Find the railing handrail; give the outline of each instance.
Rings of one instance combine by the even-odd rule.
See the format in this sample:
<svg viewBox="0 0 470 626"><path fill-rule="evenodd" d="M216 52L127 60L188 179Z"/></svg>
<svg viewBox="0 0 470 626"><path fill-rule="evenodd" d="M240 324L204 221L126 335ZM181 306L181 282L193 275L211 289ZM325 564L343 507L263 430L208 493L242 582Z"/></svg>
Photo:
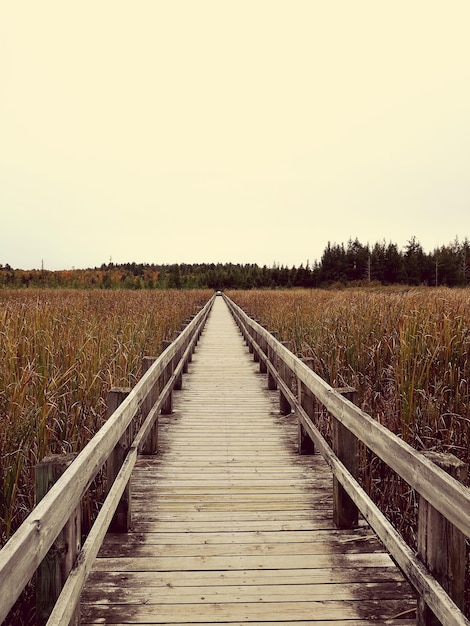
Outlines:
<svg viewBox="0 0 470 626"><path fill-rule="evenodd" d="M299 382L303 383L332 416L352 433L399 475L418 493L466 536L470 537L470 490L398 437L342 395L320 377L261 325L250 317L236 304L224 294L225 299L237 323L248 331L248 340L257 356L276 379L278 386L294 406L300 422L327 462L338 480L395 559L404 573L439 619L447 625L470 625L469 621L427 569L335 454L277 371L271 360L277 358L288 367ZM265 352L259 343L266 345ZM267 346L273 351L269 356Z"/></svg>
<svg viewBox="0 0 470 626"><path fill-rule="evenodd" d="M213 296L194 317L178 336L160 355L102 427L88 443L39 503L35 507L0 552L0 624L5 619L12 607L39 566L69 518L71 512L77 507L91 483L105 463L155 383L181 349L188 342L196 335L205 322L213 303ZM159 395L168 395L170 384Z"/></svg>

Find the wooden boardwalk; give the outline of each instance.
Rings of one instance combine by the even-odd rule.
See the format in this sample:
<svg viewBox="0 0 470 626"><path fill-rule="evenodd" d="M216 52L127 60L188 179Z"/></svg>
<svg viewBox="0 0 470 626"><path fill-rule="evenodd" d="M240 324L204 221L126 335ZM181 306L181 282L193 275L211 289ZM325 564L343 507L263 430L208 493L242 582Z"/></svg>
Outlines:
<svg viewBox="0 0 470 626"><path fill-rule="evenodd" d="M174 414L160 417L159 455L140 457L132 477L133 513L132 532L125 535L108 534L82 596L82 624L224 624L303 625L318 624L359 626L367 623L413 625L414 597L407 583L366 525L352 531L334 530L332 518L332 476L320 455L298 456L296 417L279 415L277 392L266 391L266 376L259 373L222 298L216 298L212 312L183 382L183 390L174 393Z"/></svg>

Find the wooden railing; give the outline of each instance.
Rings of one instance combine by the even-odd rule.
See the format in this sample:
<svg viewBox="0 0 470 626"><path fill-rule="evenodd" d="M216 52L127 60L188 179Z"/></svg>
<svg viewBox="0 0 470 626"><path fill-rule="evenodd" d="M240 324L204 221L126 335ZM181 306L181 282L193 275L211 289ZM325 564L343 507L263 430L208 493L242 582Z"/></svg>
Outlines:
<svg viewBox="0 0 470 626"><path fill-rule="evenodd" d="M334 519L339 527L353 527L357 522L358 510L374 530L416 591L418 598L417 624L469 625L470 621L463 615L465 583L465 543L470 534L470 490L459 481L466 482L468 466L451 455L435 455L418 452L376 421L354 404L354 389L333 389L273 335L224 295L226 301L256 361L260 362L260 371L268 373L268 389L279 389L280 411L285 414L293 412L299 417L299 453L312 453L316 448L323 456L334 474ZM413 551L357 482L357 461L358 441L364 445L381 459L413 489L419 494L418 555ZM328 444L324 436L315 423L315 416L319 406L324 407L330 416L332 446ZM449 471L454 473L459 479L452 477Z"/></svg>
<svg viewBox="0 0 470 626"><path fill-rule="evenodd" d="M158 413L171 412L172 390L181 386L181 377L187 366L213 303L212 297L158 357L144 360L143 376L132 390L115 389L110 392L108 402L108 419L105 424L74 460L68 459L44 464L46 474L39 477L38 484L46 484L42 498L28 517L0 552L0 624L4 621L12 607L36 571L45 566L50 578L37 584L44 588L44 598L38 597L40 612L49 611L50 616L38 615L37 624L48 622L48 626L79 622L79 595L109 526L116 532L128 530L131 507L129 481L138 453L156 454L158 443ZM107 496L84 543L80 547L80 504L90 485L106 463L107 470ZM57 586L57 578L63 587L57 600L53 599L51 608L47 608L51 589ZM56 483L51 476L58 468L61 474ZM57 554L61 564L55 563ZM51 554L52 563L47 563ZM48 491L50 481L54 483Z"/></svg>

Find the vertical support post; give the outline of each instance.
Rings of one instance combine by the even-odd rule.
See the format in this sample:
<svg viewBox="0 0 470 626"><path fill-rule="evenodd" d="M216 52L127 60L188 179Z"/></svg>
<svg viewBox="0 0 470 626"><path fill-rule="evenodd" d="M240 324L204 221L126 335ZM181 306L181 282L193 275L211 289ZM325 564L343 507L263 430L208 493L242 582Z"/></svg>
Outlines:
<svg viewBox="0 0 470 626"><path fill-rule="evenodd" d="M173 409L172 396L172 392L170 392L169 396L162 406L161 411L162 414L171 414ZM160 389L163 389L167 383L171 375L170 371L172 364L170 363L167 368L163 373L162 372ZM162 352L170 346L172 342L165 339L162 343Z"/></svg>
<svg viewBox="0 0 470 626"><path fill-rule="evenodd" d="M158 453L158 417L157 415L152 427L144 444L143 450L143 454L152 455ZM145 420L156 401L158 396L158 381L155 382L147 397L142 404L142 414L143 420ZM142 362L142 375L144 375L155 361L157 357L144 356Z"/></svg>
<svg viewBox="0 0 470 626"><path fill-rule="evenodd" d="M178 363L181 358L183 351L181 348L179 348L172 362L172 369L174 369ZM181 390L183 387L182 374L182 370L175 382L174 387L175 390ZM175 331L174 336L174 341L178 337L180 333Z"/></svg>
<svg viewBox="0 0 470 626"><path fill-rule="evenodd" d="M277 382L275 378L268 369L268 390L277 390ZM275 366L275 351L268 343L267 351L268 357L271 364ZM277 338L278 334L276 330L270 333L275 338Z"/></svg>
<svg viewBox="0 0 470 626"><path fill-rule="evenodd" d="M243 329L242 333L250 355L253 351L250 339L250 336L248 328L242 324L242 329Z"/></svg>
<svg viewBox="0 0 470 626"><path fill-rule="evenodd" d="M267 350L266 351L267 346L265 338L260 334L259 333L258 338L260 347L264 354L266 354ZM260 357L259 362L259 372L265 374L267 371L267 366L265 361Z"/></svg>
<svg viewBox="0 0 470 626"><path fill-rule="evenodd" d="M207 318L206 316L203 323L199 325L199 327L197 333L197 342L198 342L204 330L205 326L205 321ZM199 307L199 311L200 311L202 307Z"/></svg>
<svg viewBox="0 0 470 626"><path fill-rule="evenodd" d="M279 366L279 373L282 380L290 387L292 382L292 373L290 369L281 358ZM289 415L291 412L291 406L289 401L286 396L285 397L281 390L279 392L279 399L280 413L283 415ZM292 345L290 341L281 342L283 346L290 350Z"/></svg>
<svg viewBox="0 0 470 626"><path fill-rule="evenodd" d="M417 544L419 557L455 603L460 609L464 610L465 580L465 536L428 502L421 495L419 499ZM452 454L432 452L423 452L426 457L457 480L466 485L468 472L468 465ZM417 620L417 626L437 626L441 623L428 607L423 598L419 597L418 601Z"/></svg>
<svg viewBox="0 0 470 626"><path fill-rule="evenodd" d="M354 477L357 477L358 455L358 440L354 435L336 419L332 419L332 438L333 450L339 459ZM335 477L333 479L333 518L337 528L344 529L348 529L355 528L358 524L358 511L357 507L353 501ZM350 387L336 389L336 391L352 402L357 403L357 391Z"/></svg>
<svg viewBox="0 0 470 626"><path fill-rule="evenodd" d="M46 624L81 548L81 507L79 506L72 512L68 521L38 568L36 576L36 623L40 626ZM36 504L41 500L74 460L75 454L46 457L35 467L35 480ZM76 626L80 625L80 606L75 609L70 625Z"/></svg>
<svg viewBox="0 0 470 626"><path fill-rule="evenodd" d="M190 351L188 352L189 356L186 356L184 360L182 372L184 374L188 373L188 365L190 361L191 357L190 353L192 352ZM190 337L188 337L185 341L184 345L182 349L182 354L184 354L190 344Z"/></svg>
<svg viewBox="0 0 470 626"><path fill-rule="evenodd" d="M116 445L107 462L107 488L110 489L120 469L129 449L130 443L130 432L128 427ZM109 532L124 533L128 532L131 521L131 491L129 482L124 491L109 527ZM128 388L113 388L108 392L107 413L108 419L132 390Z"/></svg>
<svg viewBox="0 0 470 626"><path fill-rule="evenodd" d="M299 380L298 383L298 401L309 417L313 420L315 408L315 398L313 394L304 383ZM298 448L299 454L305 455L314 454L315 450L313 442L306 432L299 419L298 426ZM314 362L312 358L302 358L303 363L313 370L313 364Z"/></svg>
<svg viewBox="0 0 470 626"><path fill-rule="evenodd" d="M253 345L251 339L251 334L250 329L247 328L246 331L246 341L248 348L248 350L250 354L254 354L254 350Z"/></svg>
<svg viewBox="0 0 470 626"><path fill-rule="evenodd" d="M193 344L193 346L189 353L187 361L185 365L184 372L187 373L189 363L193 362L192 361L192 356L195 346L195 344ZM189 324L196 316L196 314L191 314L189 320Z"/></svg>
<svg viewBox="0 0 470 626"><path fill-rule="evenodd" d="M259 336L257 331L253 329L251 331L252 339L257 343L259 343ZM253 358L254 362L258 362L261 360L257 351L253 346ZM258 319L254 319L254 321L258 323Z"/></svg>

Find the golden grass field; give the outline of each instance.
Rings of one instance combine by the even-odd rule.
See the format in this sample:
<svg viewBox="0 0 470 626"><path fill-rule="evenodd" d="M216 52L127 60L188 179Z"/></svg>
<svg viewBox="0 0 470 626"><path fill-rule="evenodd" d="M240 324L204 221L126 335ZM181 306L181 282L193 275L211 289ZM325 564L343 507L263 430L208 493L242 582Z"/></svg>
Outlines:
<svg viewBox="0 0 470 626"><path fill-rule="evenodd" d="M107 392L113 386L133 386L140 376L142 356L159 354L162 341L171 337L189 315L210 298L212 291L164 291L0 290L0 508L0 546L11 535L34 505L34 465L47 454L79 451L105 421Z"/></svg>
<svg viewBox="0 0 470 626"><path fill-rule="evenodd" d="M142 356L159 354L162 340L169 339L189 315L212 296L211 290L178 291L0 290L0 548L34 506L34 465L47 454L80 451L105 421L107 391L113 386L133 386L140 376ZM470 289L390 288L324 290L228 291L228 295L270 330L278 332L280 341L289 341L297 356L312 358L315 371L333 386L354 386L357 390L360 407L419 450L427 449L451 452L469 463L470 415L469 391L470 369ZM360 481L412 547L415 542L416 496L403 481L391 474L379 459L362 450ZM26 591L17 611L28 613L33 596ZM323 424L328 430L328 415L322 416ZM11 623L18 623L16 612Z"/></svg>
<svg viewBox="0 0 470 626"><path fill-rule="evenodd" d="M313 359L313 369L333 387L353 386L358 392L358 402L362 409L417 449L451 452L469 464L470 421L470 289L388 288L382 287L336 290L234 291L227 294L269 330L278 332L280 341L289 341L293 350L298 356ZM416 496L405 483L388 470L379 459L364 451L361 461L361 481L365 488L411 545L415 545ZM327 415L322 424L324 428L329 428Z"/></svg>
<svg viewBox="0 0 470 626"><path fill-rule="evenodd" d="M5 541L33 506L33 467L46 454L80 450L103 423L107 390L112 386L131 386L140 378L141 356L159 354L162 339L168 339L195 308L208 300L211 291L142 291L0 290L0 474L2 481L0 508L1 544ZM292 350L300 356L313 358L315 371L333 386L351 385L358 390L360 407L418 449L446 450L469 462L470 289L400 288L325 290L234 291L227 294L270 329L278 331L280 340L292 342ZM403 509L395 484L387 491L381 483L381 495L393 509ZM372 477L364 477L366 483L372 484Z"/></svg>
<svg viewBox="0 0 470 626"><path fill-rule="evenodd" d="M359 403L363 409L416 447L431 448L442 447L464 457L468 454L468 441L470 373L470 289L414 289L378 288L380 289L325 290L248 291L228 293L235 301L272 331L279 331L279 340L292 342L292 349L298 356L314 358L314 370L332 386L351 385L359 391Z"/></svg>

